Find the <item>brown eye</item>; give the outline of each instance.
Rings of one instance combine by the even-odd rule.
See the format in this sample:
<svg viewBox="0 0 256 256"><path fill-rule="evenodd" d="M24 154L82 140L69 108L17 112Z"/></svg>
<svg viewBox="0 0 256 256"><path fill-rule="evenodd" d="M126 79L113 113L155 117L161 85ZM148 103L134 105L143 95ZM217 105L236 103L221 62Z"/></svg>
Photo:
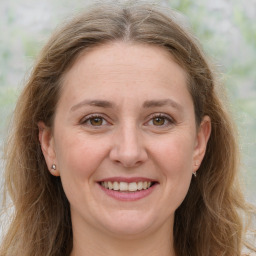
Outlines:
<svg viewBox="0 0 256 256"><path fill-rule="evenodd" d="M153 120L153 124L157 126L161 126L165 124L165 122L166 118L164 117L154 117Z"/></svg>
<svg viewBox="0 0 256 256"><path fill-rule="evenodd" d="M90 118L89 121L92 126L101 126L103 123L103 118L99 117L92 117L94 118Z"/></svg>

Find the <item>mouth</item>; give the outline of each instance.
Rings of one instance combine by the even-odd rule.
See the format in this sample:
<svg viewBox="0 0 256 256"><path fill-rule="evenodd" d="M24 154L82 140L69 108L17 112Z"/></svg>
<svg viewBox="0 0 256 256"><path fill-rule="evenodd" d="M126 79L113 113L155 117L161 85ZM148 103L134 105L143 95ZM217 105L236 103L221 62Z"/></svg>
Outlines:
<svg viewBox="0 0 256 256"><path fill-rule="evenodd" d="M103 181L99 182L100 185L101 186L106 189L111 190L113 190L119 192L136 192L140 191L147 190L156 184L156 182L150 181L144 181L132 182L128 182L120 181L122 182L116 181Z"/></svg>
<svg viewBox="0 0 256 256"><path fill-rule="evenodd" d="M143 177L113 177L109 178L103 179L97 182L102 191L108 196L120 201L134 201L142 199L149 196L149 195L153 193L153 191L156 191L159 184L159 182L158 181Z"/></svg>

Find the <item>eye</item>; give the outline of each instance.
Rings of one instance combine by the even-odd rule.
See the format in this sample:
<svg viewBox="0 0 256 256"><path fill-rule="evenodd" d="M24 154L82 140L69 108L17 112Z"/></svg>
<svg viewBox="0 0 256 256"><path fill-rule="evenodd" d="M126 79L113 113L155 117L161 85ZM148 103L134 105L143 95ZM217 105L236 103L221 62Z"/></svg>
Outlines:
<svg viewBox="0 0 256 256"><path fill-rule="evenodd" d="M102 116L98 115L91 115L86 117L82 120L82 124L85 125L97 127L98 125L98 127L103 126L108 124L108 123Z"/></svg>
<svg viewBox="0 0 256 256"><path fill-rule="evenodd" d="M146 123L146 125L162 127L167 127L173 124L174 124L174 120L168 115L162 114L154 114L150 116L150 120Z"/></svg>
<svg viewBox="0 0 256 256"><path fill-rule="evenodd" d="M98 126L102 125L104 120L102 119L104 118L98 117L94 117L89 119L90 124L94 126Z"/></svg>
<svg viewBox="0 0 256 256"><path fill-rule="evenodd" d="M165 124L166 120L166 118L165 117L157 116L159 117L154 117L152 120L153 124L157 126L161 126Z"/></svg>

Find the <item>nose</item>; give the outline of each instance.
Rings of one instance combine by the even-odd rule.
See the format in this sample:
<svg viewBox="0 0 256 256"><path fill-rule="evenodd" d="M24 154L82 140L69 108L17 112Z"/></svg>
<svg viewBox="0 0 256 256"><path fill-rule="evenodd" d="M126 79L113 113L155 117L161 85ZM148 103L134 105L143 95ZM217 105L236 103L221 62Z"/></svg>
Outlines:
<svg viewBox="0 0 256 256"><path fill-rule="evenodd" d="M148 156L146 149L143 143L143 141L137 127L134 127L130 125L128 125L119 129L115 134L113 142L113 145L110 152L110 159L116 163L128 168L130 168L138 166L145 162L147 160Z"/></svg>

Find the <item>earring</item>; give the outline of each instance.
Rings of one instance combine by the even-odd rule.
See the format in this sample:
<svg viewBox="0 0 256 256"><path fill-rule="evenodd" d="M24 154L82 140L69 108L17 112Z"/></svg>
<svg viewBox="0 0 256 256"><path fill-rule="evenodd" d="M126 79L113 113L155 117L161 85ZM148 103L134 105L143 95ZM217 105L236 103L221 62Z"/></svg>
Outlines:
<svg viewBox="0 0 256 256"><path fill-rule="evenodd" d="M56 170L56 165L54 164L52 164L51 169Z"/></svg>
<svg viewBox="0 0 256 256"><path fill-rule="evenodd" d="M193 172L194 177L198 176L197 175L196 172L197 171Z"/></svg>

